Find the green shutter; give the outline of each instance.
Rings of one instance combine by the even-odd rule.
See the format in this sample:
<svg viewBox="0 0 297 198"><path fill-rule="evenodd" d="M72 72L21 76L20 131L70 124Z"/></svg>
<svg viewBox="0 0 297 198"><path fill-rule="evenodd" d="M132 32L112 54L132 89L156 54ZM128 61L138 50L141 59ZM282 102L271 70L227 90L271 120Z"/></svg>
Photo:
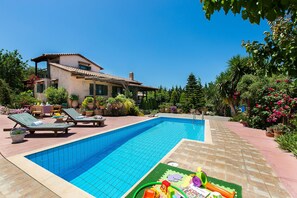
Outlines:
<svg viewBox="0 0 297 198"><path fill-rule="evenodd" d="M108 87L105 85L103 85L103 90L102 88L103 92L102 91L103 94L101 95L108 95Z"/></svg>
<svg viewBox="0 0 297 198"><path fill-rule="evenodd" d="M112 89L112 97L116 97L117 95L117 87L113 86Z"/></svg>
<svg viewBox="0 0 297 198"><path fill-rule="evenodd" d="M93 84L90 84L89 91L89 95L91 95L91 97L94 93L94 89Z"/></svg>
<svg viewBox="0 0 297 198"><path fill-rule="evenodd" d="M44 84L37 84L37 93L43 93L44 89Z"/></svg>

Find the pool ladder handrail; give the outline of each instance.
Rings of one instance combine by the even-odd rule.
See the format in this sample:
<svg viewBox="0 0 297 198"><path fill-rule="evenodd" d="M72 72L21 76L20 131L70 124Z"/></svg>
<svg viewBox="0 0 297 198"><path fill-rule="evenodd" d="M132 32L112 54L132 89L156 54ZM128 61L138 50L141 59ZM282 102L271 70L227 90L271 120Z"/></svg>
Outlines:
<svg viewBox="0 0 297 198"><path fill-rule="evenodd" d="M193 113L193 117L192 122L194 124L196 119L196 115L197 114Z"/></svg>

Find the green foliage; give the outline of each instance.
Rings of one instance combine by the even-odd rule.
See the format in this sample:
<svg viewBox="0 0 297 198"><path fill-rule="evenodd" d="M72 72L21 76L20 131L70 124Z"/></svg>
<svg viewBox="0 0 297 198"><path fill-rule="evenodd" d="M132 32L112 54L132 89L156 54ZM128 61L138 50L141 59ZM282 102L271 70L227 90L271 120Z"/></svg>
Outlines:
<svg viewBox="0 0 297 198"><path fill-rule="evenodd" d="M22 61L22 57L21 56L18 52L17 50L11 52L2 50L0 50L0 79L3 79L9 86L13 91L18 93L19 92L24 89L23 85L24 75L24 71L27 67L27 63Z"/></svg>
<svg viewBox="0 0 297 198"><path fill-rule="evenodd" d="M82 103L82 107L84 107L86 109L89 103L93 103L94 102L94 98L90 96L87 96Z"/></svg>
<svg viewBox="0 0 297 198"><path fill-rule="evenodd" d="M179 101L179 99L178 94L176 90L173 90L171 94L171 97L170 102L174 104L172 105L176 105Z"/></svg>
<svg viewBox="0 0 297 198"><path fill-rule="evenodd" d="M69 97L70 100L73 101L77 101L79 99L78 95L74 94L71 94Z"/></svg>
<svg viewBox="0 0 297 198"><path fill-rule="evenodd" d="M248 121L248 117L247 117L246 113L242 113L240 112L238 113L231 118L230 119L229 121L239 122L240 121Z"/></svg>
<svg viewBox="0 0 297 198"><path fill-rule="evenodd" d="M252 127L265 129L264 128L280 122L287 123L292 117L296 112L296 102L297 98L291 98L296 96L296 92L294 86L292 88L292 84L289 80L282 76L276 76L269 78L265 77L259 78L253 78L254 81L245 85L251 97L249 98L251 111L249 114L250 119L248 124Z"/></svg>
<svg viewBox="0 0 297 198"><path fill-rule="evenodd" d="M190 107L192 106L187 99L186 93L184 91L181 95L180 100L181 107L183 112L188 112L190 111Z"/></svg>
<svg viewBox="0 0 297 198"><path fill-rule="evenodd" d="M127 98L132 98L133 97L133 93L127 89L125 89L124 94Z"/></svg>
<svg viewBox="0 0 297 198"><path fill-rule="evenodd" d="M204 107L205 102L204 97L204 95L200 79L198 81L193 73L191 73L188 78L187 80L187 84L185 88L185 99L182 100L185 100L181 103L184 105L186 105L187 106L183 108L185 109L198 109ZM184 101L186 100L187 102Z"/></svg>
<svg viewBox="0 0 297 198"><path fill-rule="evenodd" d="M216 80L216 84L218 87L218 92L220 96L226 104L230 107L231 111L231 115L235 115L236 114L236 110L235 108L238 104L240 100L238 91L237 90L237 85L242 77L242 76L253 73L254 71L250 63L250 59L246 57L242 57L238 55L237 56L233 56L228 62L228 67L226 71L221 73L217 78Z"/></svg>
<svg viewBox="0 0 297 198"><path fill-rule="evenodd" d="M264 39L265 43L260 43L256 41L243 43L243 45L248 53L252 55L254 62L254 64L258 71L259 75L266 75L270 76L273 74L282 74L291 76L296 78L297 76L297 21L292 21L291 18L279 18L270 24L270 32L265 32L265 37Z"/></svg>
<svg viewBox="0 0 297 198"><path fill-rule="evenodd" d="M105 106L107 104L106 99L102 96L98 96L94 99L96 99L96 103L97 107L101 106Z"/></svg>
<svg viewBox="0 0 297 198"><path fill-rule="evenodd" d="M283 135L279 136L276 140L278 143L280 147L281 148L285 150L287 150L291 152L297 157L297 132L293 132L291 133L286 133Z"/></svg>
<svg viewBox="0 0 297 198"><path fill-rule="evenodd" d="M230 10L234 14L241 14L241 17L245 20L249 19L249 22L259 24L261 19L266 19L269 21L273 21L279 17L284 16L288 14L291 15L293 20L296 20L297 5L296 1L292 0L273 1L271 0L262 1L256 0L251 1L241 0L223 1L225 0L200 0L203 4L203 10L205 11L205 15L208 20L215 11L220 11L222 8L227 15Z"/></svg>
<svg viewBox="0 0 297 198"><path fill-rule="evenodd" d="M1 105L5 105L5 106L11 103L11 93L9 85L2 79L0 79L0 103Z"/></svg>
<svg viewBox="0 0 297 198"><path fill-rule="evenodd" d="M16 108L20 108L24 106L25 105L32 105L38 102L38 101L33 95L33 91L29 90L27 91L19 93L21 94L14 95L12 102L13 107Z"/></svg>
<svg viewBox="0 0 297 198"><path fill-rule="evenodd" d="M45 90L44 91L45 95L47 99L47 103L48 102L51 104L60 104L65 103L67 102L68 94L65 88L58 88L58 89L53 87L49 87Z"/></svg>
<svg viewBox="0 0 297 198"><path fill-rule="evenodd" d="M139 115L143 115L142 113L136 105L134 100L130 98L128 98L124 95L123 94L119 94L118 96L114 98L112 97L108 98L107 103L107 109L109 113L110 114L114 116L123 115L134 115L138 116Z"/></svg>
<svg viewBox="0 0 297 198"><path fill-rule="evenodd" d="M11 130L10 133L12 135L18 135L26 133L26 129L22 128L15 128Z"/></svg>

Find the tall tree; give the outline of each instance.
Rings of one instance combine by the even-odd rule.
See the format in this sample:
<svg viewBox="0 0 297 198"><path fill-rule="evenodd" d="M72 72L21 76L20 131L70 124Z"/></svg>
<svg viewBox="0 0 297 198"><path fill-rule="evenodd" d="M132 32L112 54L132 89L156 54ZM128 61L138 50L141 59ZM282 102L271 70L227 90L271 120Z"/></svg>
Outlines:
<svg viewBox="0 0 297 198"><path fill-rule="evenodd" d="M236 113L236 107L238 104L239 98L239 94L237 91L237 85L243 75L253 73L254 71L251 66L248 58L237 55L237 56L232 57L228 62L228 67L227 71L221 73L217 78L216 83L218 87L219 92L222 98L224 99L225 103L229 105L231 110L231 115L235 115Z"/></svg>
<svg viewBox="0 0 297 198"><path fill-rule="evenodd" d="M179 98L176 90L173 90L171 94L171 97L170 102L174 104L172 105L176 105L179 101Z"/></svg>
<svg viewBox="0 0 297 198"><path fill-rule="evenodd" d="M199 79L198 82L194 74L192 72L187 79L187 84L185 88L185 91L186 97L189 103L189 108L193 108L196 109L201 108L204 104L204 97L202 87Z"/></svg>
<svg viewBox="0 0 297 198"><path fill-rule="evenodd" d="M10 88L8 84L2 79L0 79L0 105L7 105L11 103L11 97Z"/></svg>
<svg viewBox="0 0 297 198"><path fill-rule="evenodd" d="M24 72L27 66L27 63L22 61L22 57L21 56L18 52L17 50L11 52L2 50L0 50L0 79L3 79L10 87L12 89L17 92L21 91L23 88Z"/></svg>
<svg viewBox="0 0 297 198"><path fill-rule="evenodd" d="M297 77L297 21L293 21L289 18L279 18L270 24L270 32L265 32L265 37L264 39L265 43L253 42L248 42L242 44L246 49L248 53L252 55L254 61L258 71L267 76L272 76L272 74L281 74L288 75L295 78Z"/></svg>

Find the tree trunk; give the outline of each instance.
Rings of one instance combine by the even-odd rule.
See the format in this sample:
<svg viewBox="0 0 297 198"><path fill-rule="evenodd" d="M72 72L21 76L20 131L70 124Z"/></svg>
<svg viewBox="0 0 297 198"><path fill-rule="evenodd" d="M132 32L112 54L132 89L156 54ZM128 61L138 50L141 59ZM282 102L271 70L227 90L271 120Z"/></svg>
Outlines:
<svg viewBox="0 0 297 198"><path fill-rule="evenodd" d="M234 105L232 103L230 104L229 105L231 109L231 116L233 116L237 113L236 112Z"/></svg>

